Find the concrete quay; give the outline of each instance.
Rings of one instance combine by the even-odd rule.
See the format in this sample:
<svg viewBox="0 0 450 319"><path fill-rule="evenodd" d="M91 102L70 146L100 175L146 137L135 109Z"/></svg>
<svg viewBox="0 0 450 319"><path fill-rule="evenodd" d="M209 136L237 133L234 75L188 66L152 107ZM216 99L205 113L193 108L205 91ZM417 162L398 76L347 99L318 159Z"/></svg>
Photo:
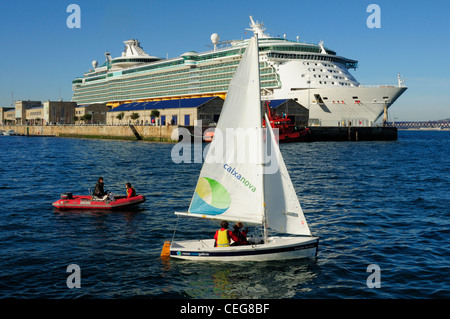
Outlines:
<svg viewBox="0 0 450 319"><path fill-rule="evenodd" d="M175 139L172 139L172 133L179 128L171 125L159 126L137 125L66 125L44 126L10 125L2 125L0 129L7 131L11 129L22 135L31 136L46 136L69 137L87 138L110 139L118 139L155 141L178 142L178 132L174 134ZM308 127L311 131L306 142L327 141L388 141L397 140L397 127L333 127L311 126ZM188 129L193 137L194 131L194 126L179 126Z"/></svg>
<svg viewBox="0 0 450 319"><path fill-rule="evenodd" d="M20 135L31 136L45 136L68 137L87 138L110 139L144 140L155 141L172 141L171 137L173 130L178 126L156 126L134 125L52 125L36 126L18 125L2 125L0 129L4 131L13 130Z"/></svg>

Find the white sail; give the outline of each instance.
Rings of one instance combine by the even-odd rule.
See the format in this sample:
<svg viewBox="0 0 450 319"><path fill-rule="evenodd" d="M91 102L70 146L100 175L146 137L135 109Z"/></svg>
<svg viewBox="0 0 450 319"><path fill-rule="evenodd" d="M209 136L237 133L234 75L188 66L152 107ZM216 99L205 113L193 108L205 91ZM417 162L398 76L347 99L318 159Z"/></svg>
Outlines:
<svg viewBox="0 0 450 319"><path fill-rule="evenodd" d="M272 129L270 125L267 125L268 130L266 145L267 150L271 150L274 154L269 151L264 152L270 155L270 161L276 161L276 163L270 163L270 167L278 166L278 170L274 173L272 168L270 172L264 175L264 196L266 209L267 223L271 229L282 233L287 233L299 235L311 235L310 231L299 202L293 185ZM270 123L268 119L266 114L266 123Z"/></svg>
<svg viewBox="0 0 450 319"><path fill-rule="evenodd" d="M230 83L226 99L214 134L214 138L209 147L189 209L187 214L180 213L176 214L197 217L262 224L264 219L263 194L263 176L262 155L263 147L261 121L260 85L259 78L259 56L257 39L253 36Z"/></svg>

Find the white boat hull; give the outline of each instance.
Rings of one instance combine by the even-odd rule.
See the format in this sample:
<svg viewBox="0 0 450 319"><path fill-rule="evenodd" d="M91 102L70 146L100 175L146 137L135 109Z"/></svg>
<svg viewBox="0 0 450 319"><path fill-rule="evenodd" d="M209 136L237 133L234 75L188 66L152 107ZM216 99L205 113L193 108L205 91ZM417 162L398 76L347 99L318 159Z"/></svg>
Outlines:
<svg viewBox="0 0 450 319"><path fill-rule="evenodd" d="M225 247L214 247L214 239L178 241L172 243L170 247L170 257L179 259L201 261L260 261L283 260L315 257L317 254L319 237L269 237L269 242L266 244L256 244Z"/></svg>

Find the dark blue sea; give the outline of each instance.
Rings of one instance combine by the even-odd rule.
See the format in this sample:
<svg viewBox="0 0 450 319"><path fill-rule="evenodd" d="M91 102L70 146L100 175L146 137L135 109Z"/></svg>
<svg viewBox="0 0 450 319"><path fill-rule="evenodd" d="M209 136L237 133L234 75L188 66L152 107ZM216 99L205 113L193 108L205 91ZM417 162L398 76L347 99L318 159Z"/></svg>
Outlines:
<svg viewBox="0 0 450 319"><path fill-rule="evenodd" d="M218 226L216 222L177 218L173 211L184 211L188 208L201 167L200 163L174 164L171 158L173 144L144 142L46 137L0 136L0 299L63 299L84 298L107 299L151 298L160 299L349 299L397 299L401 298L440 299L450 297L450 181L450 131L399 131L398 141L380 142L325 142L282 144L281 150L313 235L321 237L317 258L284 262L199 263L161 259L160 254L164 241L171 240L177 224L176 239L211 238ZM125 183L129 182L148 199L139 210L114 212L58 211L51 205L64 192L87 194L100 176L104 177L105 187L117 194L125 194ZM66 270L71 263L79 266L80 288L69 288L67 282L72 272Z"/></svg>

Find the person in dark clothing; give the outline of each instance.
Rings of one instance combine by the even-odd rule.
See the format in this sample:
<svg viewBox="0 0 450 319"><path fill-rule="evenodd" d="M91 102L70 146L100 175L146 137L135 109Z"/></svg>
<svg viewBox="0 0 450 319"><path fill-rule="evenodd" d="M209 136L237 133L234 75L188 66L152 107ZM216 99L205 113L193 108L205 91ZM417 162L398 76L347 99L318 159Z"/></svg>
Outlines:
<svg viewBox="0 0 450 319"><path fill-rule="evenodd" d="M99 177L97 182L95 186L94 194L93 195L99 198L105 199L105 196L107 196L107 192L104 191L104 188L103 177Z"/></svg>
<svg viewBox="0 0 450 319"><path fill-rule="evenodd" d="M244 226L241 222L237 222L233 227L233 233L237 239L232 245L231 243L232 246L239 245L248 245L249 243L247 240L248 227L244 228L246 229L241 230Z"/></svg>

